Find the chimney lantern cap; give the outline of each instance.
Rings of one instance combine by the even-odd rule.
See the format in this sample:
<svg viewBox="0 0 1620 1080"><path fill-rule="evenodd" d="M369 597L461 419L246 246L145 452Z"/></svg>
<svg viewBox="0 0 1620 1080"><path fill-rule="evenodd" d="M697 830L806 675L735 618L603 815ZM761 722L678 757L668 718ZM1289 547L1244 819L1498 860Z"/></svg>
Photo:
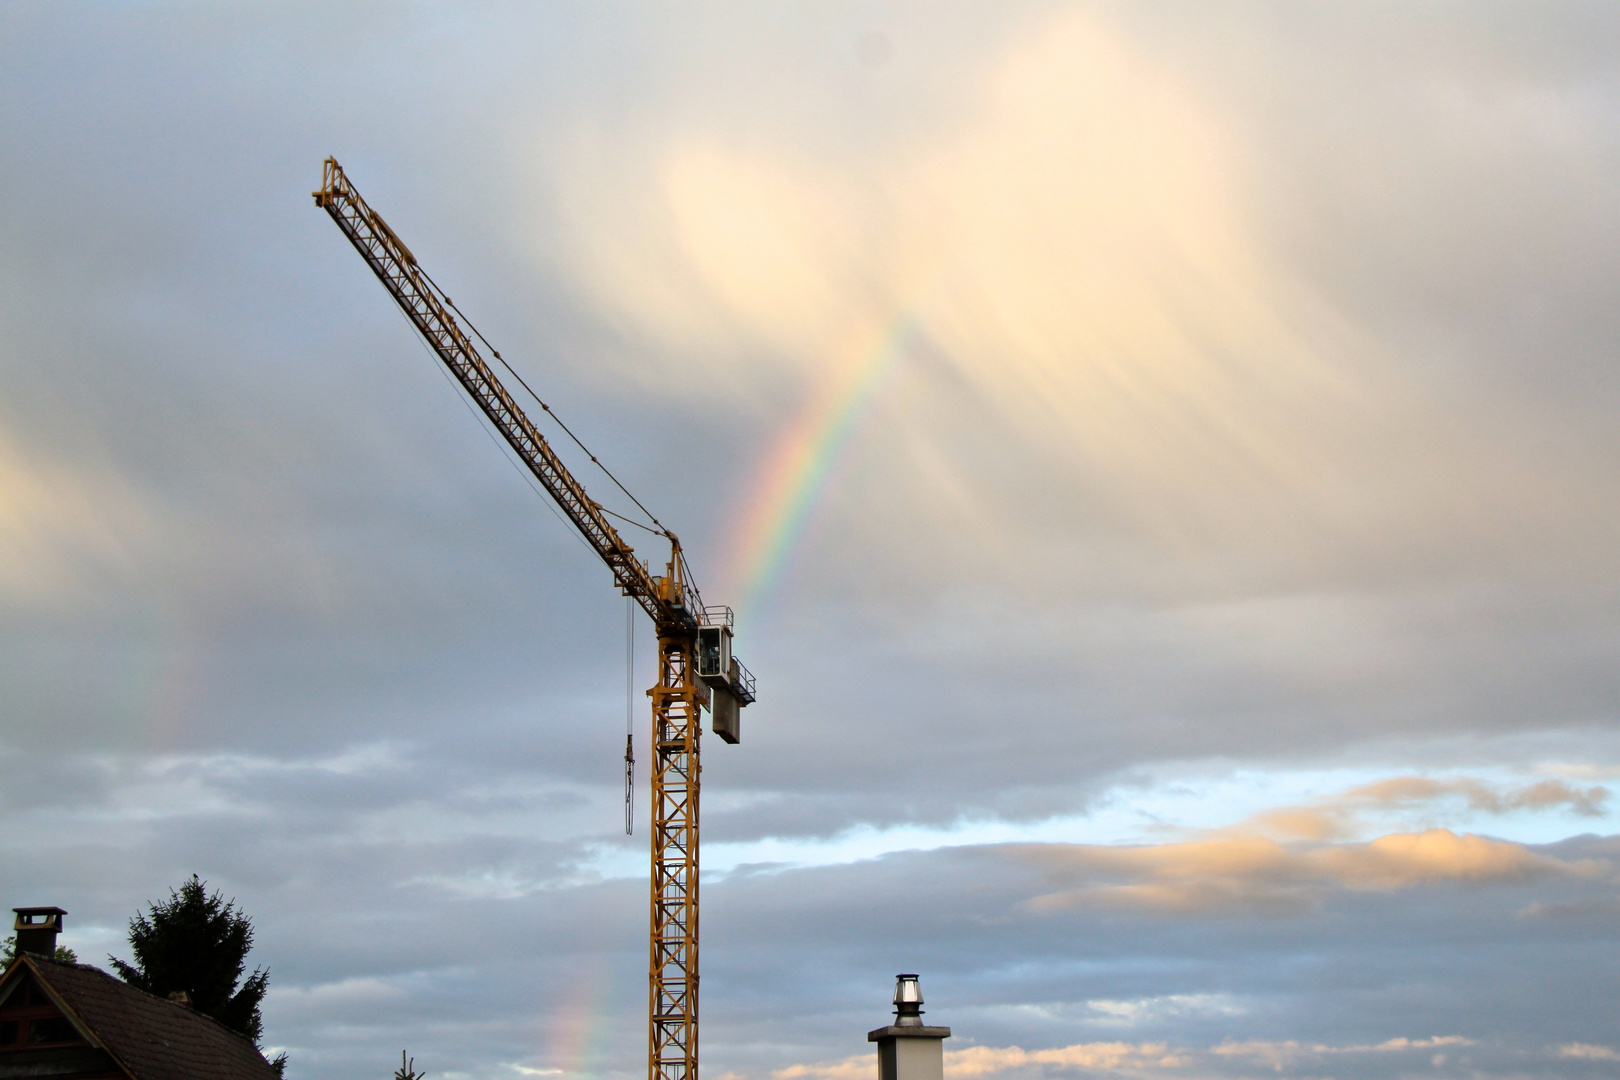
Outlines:
<svg viewBox="0 0 1620 1080"><path fill-rule="evenodd" d="M53 958L56 952L56 940L63 927L63 916L68 913L57 907L20 907L13 909L16 914L14 928L16 932L15 947L17 952Z"/></svg>
<svg viewBox="0 0 1620 1080"><path fill-rule="evenodd" d="M895 1006L896 1024L900 1026L922 1026L921 1020L923 999L920 988L918 975L910 972L897 975L896 986L893 1001Z"/></svg>
<svg viewBox="0 0 1620 1080"><path fill-rule="evenodd" d="M951 1030L948 1026L926 1024L922 1016L923 999L917 974L904 973L897 976L894 996L895 1016L891 1023L868 1033L868 1041L880 1044L880 1080L939 1080L939 1057L933 1057L935 1065L923 1074L907 1075L907 1069L896 1075L896 1039L902 1039L914 1047L922 1045L914 1040L937 1040L951 1037Z"/></svg>
<svg viewBox="0 0 1620 1080"><path fill-rule="evenodd" d="M12 909L16 915L14 930L50 928L60 930L62 925L62 916L68 914L66 910L53 906L43 907L19 907Z"/></svg>

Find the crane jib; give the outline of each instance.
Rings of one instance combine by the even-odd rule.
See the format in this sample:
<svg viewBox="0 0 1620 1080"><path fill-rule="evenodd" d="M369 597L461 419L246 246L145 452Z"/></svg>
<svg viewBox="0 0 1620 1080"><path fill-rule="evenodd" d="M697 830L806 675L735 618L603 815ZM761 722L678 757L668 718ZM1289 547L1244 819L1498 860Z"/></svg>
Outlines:
<svg viewBox="0 0 1620 1080"><path fill-rule="evenodd" d="M683 573L678 539L671 533L672 555L668 575L656 577L621 536L502 383L409 250L383 218L363 200L334 158L324 162L322 189L314 193L317 205L327 211L418 331L610 570L616 586L636 601L663 630L692 633L705 621L705 608ZM736 679L722 680L741 706L757 700L753 676L739 663Z"/></svg>
<svg viewBox="0 0 1620 1080"><path fill-rule="evenodd" d="M504 386L419 269L413 256L381 218L366 205L333 161L328 163L324 186L317 198L425 339L613 573L615 584L637 601L656 621L696 624L696 616L686 604L672 605L664 599L664 589L605 517Z"/></svg>
<svg viewBox="0 0 1620 1080"><path fill-rule="evenodd" d="M450 301L419 266L409 249L352 187L335 159L327 158L315 200L334 220L432 349L612 572L616 585L653 617L658 633L658 682L648 692L652 702L652 775L650 780L652 840L649 969L648 1080L698 1080L698 944L700 744L702 708L712 709L715 733L730 744L740 740L738 710L756 700L754 678L731 652L732 620L730 608L706 608L689 578L678 538L664 530L672 548L665 575L656 577L608 521L606 509L593 501L500 381L468 333L489 344L470 324L463 328Z"/></svg>

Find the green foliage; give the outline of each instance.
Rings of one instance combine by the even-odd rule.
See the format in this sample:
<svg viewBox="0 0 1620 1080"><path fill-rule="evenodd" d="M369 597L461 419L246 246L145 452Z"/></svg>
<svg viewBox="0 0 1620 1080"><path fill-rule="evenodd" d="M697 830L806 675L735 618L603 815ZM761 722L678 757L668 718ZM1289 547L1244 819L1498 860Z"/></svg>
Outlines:
<svg viewBox="0 0 1620 1080"><path fill-rule="evenodd" d="M0 964L9 964L16 954L16 939L14 934L0 942ZM54 960L65 963L77 963L76 953L71 949L64 946L57 946L54 953Z"/></svg>
<svg viewBox="0 0 1620 1080"><path fill-rule="evenodd" d="M109 955L109 960L124 982L160 997L182 990L188 994L193 1008L259 1044L264 1029L260 1006L268 985L268 971L257 967L243 980L247 955L255 939L251 920L217 891L210 895L205 884L195 874L164 902L150 905L148 912L129 921L129 940L135 959L132 965ZM280 1073L285 1065L285 1053L270 1063Z"/></svg>

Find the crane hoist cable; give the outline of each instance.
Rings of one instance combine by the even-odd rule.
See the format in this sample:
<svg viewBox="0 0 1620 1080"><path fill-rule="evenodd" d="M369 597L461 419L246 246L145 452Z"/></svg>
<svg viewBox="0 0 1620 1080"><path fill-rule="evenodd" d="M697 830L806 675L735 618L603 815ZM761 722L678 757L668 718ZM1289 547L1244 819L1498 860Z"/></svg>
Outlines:
<svg viewBox="0 0 1620 1080"><path fill-rule="evenodd" d="M624 759L624 791L625 833L630 836L633 832L634 814L634 783L635 763L633 742L634 686L634 609L630 599L626 598L626 745Z"/></svg>
<svg viewBox="0 0 1620 1080"><path fill-rule="evenodd" d="M514 469L526 486L540 496L549 513L563 525L567 534L588 551L594 551L586 540L576 531L570 528L571 524L535 483L534 479L521 464L510 456L510 448L499 442L484 420L466 399L465 393L459 393L456 383L442 365L427 342L418 333L417 338L437 372L442 377L454 396L463 406L500 456ZM642 528L647 528L627 519L623 519Z"/></svg>
<svg viewBox="0 0 1620 1080"><path fill-rule="evenodd" d="M517 381L529 395L554 421L569 438L610 481L644 513L658 527L655 531L661 535L669 535L668 531L658 519L618 479L575 434L544 400L535 392L523 378L502 356L450 298L424 270L422 276L456 315L460 315L463 321L476 337L488 347L494 357ZM613 515L623 520L638 524L618 514Z"/></svg>
<svg viewBox="0 0 1620 1080"><path fill-rule="evenodd" d="M757 699L754 677L731 652L734 617L728 607L705 607L678 537L633 496L502 357L421 268L410 250L356 191L335 158L327 158L315 199L348 238L418 333L586 543L610 569L616 587L653 619L657 644L657 681L647 693L652 700L648 1080L698 1080L698 878L701 713L710 710L715 733L730 744L740 740L740 710ZM662 575L656 573L617 532L610 517L646 528L593 500L478 351L474 337L653 524L671 548ZM633 744L627 734L625 763L627 784L633 780Z"/></svg>

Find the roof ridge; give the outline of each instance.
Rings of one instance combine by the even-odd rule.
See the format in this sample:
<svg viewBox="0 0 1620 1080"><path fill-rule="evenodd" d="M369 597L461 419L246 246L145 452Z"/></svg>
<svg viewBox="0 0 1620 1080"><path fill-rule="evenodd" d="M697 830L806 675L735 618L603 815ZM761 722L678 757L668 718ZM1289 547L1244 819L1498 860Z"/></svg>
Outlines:
<svg viewBox="0 0 1620 1080"><path fill-rule="evenodd" d="M62 967L70 967L95 973L107 979L111 982L132 992L144 995L152 1000L183 1011L215 1025L225 1032L249 1043L256 1051L259 1049L247 1035L227 1025L215 1017L198 1009L193 1005L176 1002L169 998L141 988L132 984L113 973L90 964L72 963L51 959L50 962Z"/></svg>

